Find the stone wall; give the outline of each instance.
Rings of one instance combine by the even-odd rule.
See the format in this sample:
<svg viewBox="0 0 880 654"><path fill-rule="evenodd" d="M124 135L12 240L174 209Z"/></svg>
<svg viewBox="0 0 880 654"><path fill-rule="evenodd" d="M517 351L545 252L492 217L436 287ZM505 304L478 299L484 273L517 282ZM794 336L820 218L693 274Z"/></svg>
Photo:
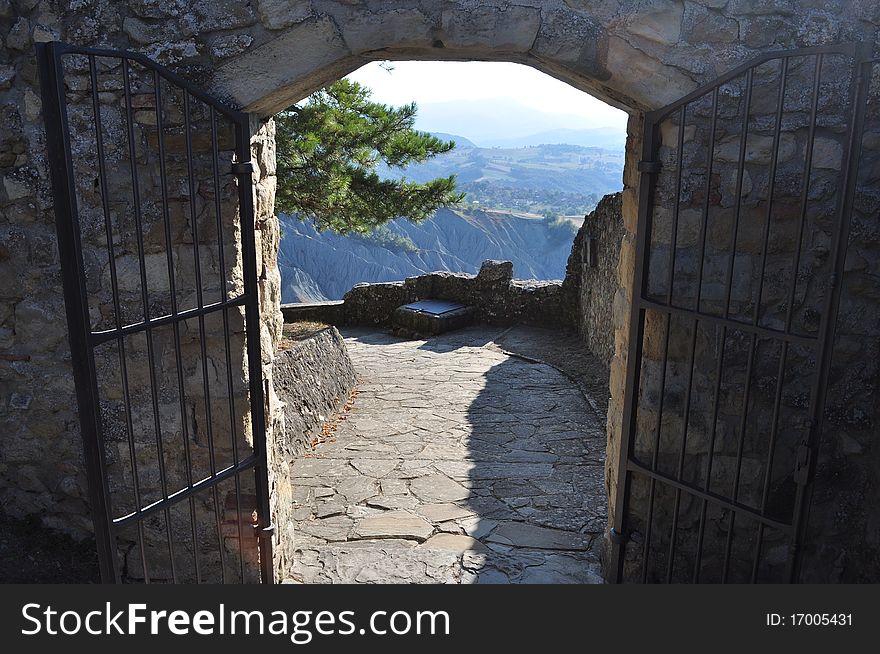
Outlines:
<svg viewBox="0 0 880 654"><path fill-rule="evenodd" d="M298 322L302 321L321 322L331 325L344 325L344 304L342 300L331 301L282 304L281 309L285 322Z"/></svg>
<svg viewBox="0 0 880 654"><path fill-rule="evenodd" d="M274 385L280 406L281 424L274 432L269 442L270 484L274 509L273 519L277 534L274 554L276 574L280 577L287 576L293 564L293 555L296 544L295 523L298 518L295 514L299 487L291 476L291 463L309 448L312 440L321 437L321 427L347 400L355 386L357 379L343 340L336 327L330 327L301 340L282 339L273 367Z"/></svg>
<svg viewBox="0 0 880 654"><path fill-rule="evenodd" d="M619 287L617 276L621 241L624 235L621 194L616 193L604 197L593 212L587 215L573 242L572 251L568 261L563 290L570 295L574 315L573 320L580 335L592 353L609 365L614 355L614 340L615 300Z"/></svg>
<svg viewBox="0 0 880 654"><path fill-rule="evenodd" d="M512 263L486 260L477 275L459 273L437 272L409 278L404 281L356 285L343 298L344 323L350 325L385 325L390 323L394 310L402 305L430 298L454 301L475 308L474 318L476 322L501 325L521 324L548 327L568 327L570 314L565 308L561 282L552 281L512 280Z"/></svg>

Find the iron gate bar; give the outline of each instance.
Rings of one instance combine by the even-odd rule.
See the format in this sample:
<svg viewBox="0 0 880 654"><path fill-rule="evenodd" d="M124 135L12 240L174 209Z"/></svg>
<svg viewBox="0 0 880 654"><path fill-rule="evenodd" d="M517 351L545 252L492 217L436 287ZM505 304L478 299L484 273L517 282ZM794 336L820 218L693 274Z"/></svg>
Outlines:
<svg viewBox="0 0 880 654"><path fill-rule="evenodd" d="M248 116L218 103L199 89L140 54L99 48L82 48L60 43L37 44L52 179L72 358L102 582L120 582L114 543L117 531L135 522L145 582L150 582L142 520L151 515L163 512L172 579L178 581L170 514L171 505L189 499L195 577L201 582L193 495L209 488L214 501L222 580L227 579L217 486L226 479L234 479L239 542L241 581L245 581L240 474L253 470L258 513L254 536L258 540L261 580L273 584L265 431L265 412L262 373L258 295ZM204 304L199 254L198 224L190 201L197 285L197 308L179 311L171 246L161 86L161 80L183 90L188 184L193 198L193 183L190 96L210 109L213 176L223 295L218 303ZM92 332L85 283L78 209L75 189L62 61L63 55L80 55L88 57L102 205L108 251L115 329ZM121 61L127 138L144 321L123 326L109 206L103 136L97 90L97 56ZM160 182L172 313L151 318L144 255L140 194L135 154L130 67L133 61L152 73L157 118ZM94 352L94 347L114 341L118 350L136 510L114 520L107 477ZM149 356L150 393L162 499L142 507L134 445L131 397L125 351L125 337L143 332ZM172 325L186 464L186 487L169 493L166 476L152 332L163 325ZM198 318L208 433L211 475L194 483L185 414L179 322L192 318ZM216 116L230 120L235 132L235 159L232 172L238 179L238 199L244 269L244 293L228 299L219 189L219 164ZM228 388L233 464L217 472L212 429L209 382L206 372L205 315L222 311ZM241 460L236 437L228 309L244 307L248 384L252 416L253 454Z"/></svg>
<svg viewBox="0 0 880 654"><path fill-rule="evenodd" d="M143 238L139 177L137 171L133 116L128 61L123 58L122 63L123 89L124 93L127 137L134 209L135 228L141 286L143 320L148 322L150 318L149 299ZM149 377L154 429L156 440L160 485L163 498L167 500L168 494L162 433L159 414L157 382L155 371L155 356L152 330L145 330L145 336L149 361ZM166 503L164 510L166 534L172 578L174 584L178 581L174 552L170 512ZM134 434L130 433L130 438L134 439Z"/></svg>
<svg viewBox="0 0 880 654"><path fill-rule="evenodd" d="M169 276L169 291L172 315L179 315L176 292L176 275L174 269L173 255L170 245L172 241L171 232L164 136L164 122L162 108L161 78L157 70L153 70L154 99L156 107L157 139L164 232L166 247L166 264ZM173 338L180 416L186 416L185 390L183 375L182 349L180 337L179 320L171 320ZM194 498L191 494L189 498L191 535L193 544L193 560L197 583L202 583L201 567L197 549L194 544L198 541L196 522L196 515ZM189 430L188 421L181 420L181 434L183 443L187 485L193 487L191 450L189 444Z"/></svg>
<svg viewBox="0 0 880 654"><path fill-rule="evenodd" d="M222 211L220 203L219 162L217 128L217 117L213 106L209 106L211 129L212 159L216 225L218 237L218 259L220 268L221 292L221 301L225 302L228 296L225 257L225 246L224 231L222 227ZM233 454L233 464L237 466L239 462L238 442L235 436L236 432L235 403L233 397L234 384L232 374L231 345L230 346L228 312L225 307L222 311L225 359L227 374L227 380L231 443ZM240 579L244 581L244 568L243 537L241 519L236 522L239 547L239 567ZM236 515L241 515L241 498L240 481L237 475L234 479L236 507Z"/></svg>
<svg viewBox="0 0 880 654"><path fill-rule="evenodd" d="M105 472L104 454L97 436L99 432L98 395L96 372L93 357L89 355L88 336L90 328L85 281L81 275L61 275L69 330L68 336L78 404L80 423L83 433L84 462L89 478L89 498L93 519L101 580L106 582L119 580L109 527L110 515L107 501L109 494ZM68 127L65 115L65 92L59 66L59 54L55 44L36 43L36 49L41 71L40 79L47 138L47 157L53 184L54 206L58 236L59 257L62 268L68 270L82 270L83 263L81 251L79 219L76 210L76 201Z"/></svg>
<svg viewBox="0 0 880 654"><path fill-rule="evenodd" d="M205 401L208 437L210 445L210 468L213 475L216 471L216 460L213 444L213 422L211 412L210 389L205 338L205 316L201 314L198 318L200 333L200 345L202 353L202 371L205 393ZM195 182L192 167L192 139L190 121L191 112L189 96L184 90L184 106L185 138L188 166L188 180L190 191L190 197L195 197ZM194 256L198 279L197 294L198 307L204 307L203 287L200 271L200 260L197 221L195 217L195 203L191 202L190 207L194 228ZM224 553L222 529L220 518L217 485L212 485L212 493L215 509L214 513L216 522L220 559L221 581L225 583L225 571L226 565ZM215 191L215 217L218 227L218 241L222 226L219 210L219 198ZM218 173L214 166L213 145L212 141L212 182ZM208 112L211 119L211 137L215 137L215 127L213 123L213 113ZM226 280L225 276L220 276L220 286L225 290ZM232 389L229 387L227 395L232 396ZM235 430L229 436L235 439ZM226 295L222 290L221 301ZM240 508L236 514L240 515ZM241 549L241 539L239 545Z"/></svg>
<svg viewBox="0 0 880 654"><path fill-rule="evenodd" d="M784 56L780 61L779 83L768 183L767 209L765 218L761 250L761 261L756 300L753 308L752 325L758 327L763 290L771 222L777 170L779 146L784 105L789 58ZM757 332L752 332L750 339L748 361L746 371L743 403L740 421L737 448L737 457L732 491L734 504L738 499L749 404L751 397L751 384L757 344ZM734 510L731 514L725 545L724 561L722 571L722 583L726 583L729 570L731 549L737 514ZM789 334L785 338L792 338Z"/></svg>
<svg viewBox="0 0 880 654"><path fill-rule="evenodd" d="M636 388L638 375L636 361L641 362L644 330L644 309L636 299L643 297L647 282L642 263L645 259L647 252L645 233L651 227L652 217L647 207L653 195L655 176L640 168L638 234L643 235L636 239L636 250L635 254L636 268L631 298L632 304L630 315L630 340L628 346L626 381L627 396L623 419L616 485L615 510L614 524L610 531L610 571L613 581L621 581L624 562L622 552L629 537L625 527L625 515L632 479L628 466L631 462L630 455L633 440L631 436L635 410L631 389ZM642 160L651 161L659 141L658 123L650 121L646 115L642 151Z"/></svg>
<svg viewBox="0 0 880 654"><path fill-rule="evenodd" d="M735 519L741 513L758 523L758 535L752 575L757 580L765 526L791 536L788 581L795 581L810 483L816 465L810 454L817 444L826 391L834 319L839 305L839 279L844 263L840 253L841 233L848 233L847 208L852 204L857 128L863 119L864 103L857 103L857 83L864 74L862 60L871 51L867 45L850 43L762 54L677 101L646 115L640 179L639 216L624 408L614 523L609 536L611 543L609 572L614 581L622 581L624 569L623 549L628 538L626 523L633 473L650 479L646 540L642 548L642 581L647 581L656 482L675 489L666 576L669 582L673 577L679 508L682 491L702 500L693 579L699 582L708 503L731 512L725 546L721 581L728 581ZM822 66L826 54L842 55L851 59L853 73L845 122L847 147L842 163L844 176L839 197L832 253L833 268L820 328L816 336L795 333L792 328L793 302L787 303L785 327L780 331L759 325L774 195L789 59L793 57L812 57L815 61L808 147L802 179L801 219L798 225L798 240L791 280L796 289L806 214L807 190L810 184ZM764 235L761 251L761 274L751 324L729 317L741 208L742 182L755 67L778 58L780 66ZM725 289L723 317L702 313L700 308L710 194L720 87L745 73L746 91L736 185L736 200ZM673 305L672 289L681 187L682 136L687 105L712 93L712 107L706 187L700 230L699 263L693 311ZM807 441L797 453L795 475L796 497L790 523L767 516L768 484L772 474L787 356L789 345L802 345L814 351L820 368L811 386L809 412L813 415ZM774 417L759 511L738 501L753 373L759 337L780 343L780 363L773 409ZM666 304L648 297L646 270L649 266L656 176L661 166L653 160L659 147L659 124L676 110L680 111L679 142L671 258ZM712 466L725 352L729 329L751 335L739 428L732 500L712 492ZM701 322L722 327L712 405L713 422L704 485L684 483L683 477L693 379L696 336ZM678 472L674 479L656 471L668 355L670 323L674 314L693 320ZM650 468L631 457L635 437L646 311L652 309L666 315L660 402ZM811 471L802 475L804 465Z"/></svg>
<svg viewBox="0 0 880 654"><path fill-rule="evenodd" d="M635 472L641 475L695 496L700 499L708 501L733 511L752 512L753 508L741 503L735 503L724 497L714 493L705 491L695 484L691 484L654 470L631 459L627 464L626 468L628 472ZM792 529L791 525L760 514L748 516L765 525L786 533L790 533Z"/></svg>
<svg viewBox="0 0 880 654"><path fill-rule="evenodd" d="M263 390L262 356L260 340L261 326L258 313L259 307L255 306L253 311L249 311L245 314L252 420L252 424L259 427L259 438L255 427L253 427L253 446L256 459L255 471L258 523L255 528L259 543L261 574L263 583L274 583L274 572L272 558L272 538L275 530L270 517L268 474L265 426L265 396ZM241 218L243 261L256 262L255 230L251 165L241 165L238 174L238 189ZM247 115L239 113L235 123L239 163L250 163L249 120ZM245 293L249 293L256 302L258 295L258 283L255 265L245 265L244 270Z"/></svg>
<svg viewBox="0 0 880 654"><path fill-rule="evenodd" d="M814 345L818 340L816 336L787 333L734 319L727 319L703 312L697 312L673 305L667 305L652 299L643 297L636 300L642 309L652 309L662 313L671 314L682 317L696 317L699 321L720 326L727 326L743 332L809 347Z"/></svg>
<svg viewBox="0 0 880 654"><path fill-rule="evenodd" d="M172 493L166 498L150 503L124 515L113 519L113 525L117 530L136 520L145 518L163 509L168 501L175 503L192 496L203 490L211 488L219 483L255 466L257 462L256 457L252 455L243 460L237 465L232 465Z"/></svg>
<svg viewBox="0 0 880 654"><path fill-rule="evenodd" d="M155 318L113 329L91 332L90 337L90 343L95 346L129 335L147 331L185 320L207 315L211 313L234 307L247 305L254 300L249 294L245 293L231 299L185 310L174 312Z"/></svg>

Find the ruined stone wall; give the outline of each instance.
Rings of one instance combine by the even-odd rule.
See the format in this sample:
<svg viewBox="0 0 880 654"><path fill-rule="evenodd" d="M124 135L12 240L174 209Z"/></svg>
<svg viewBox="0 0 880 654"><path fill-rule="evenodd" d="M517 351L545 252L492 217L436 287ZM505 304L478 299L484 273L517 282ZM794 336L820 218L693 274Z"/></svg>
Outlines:
<svg viewBox="0 0 880 654"><path fill-rule="evenodd" d="M454 301L475 308L474 321L488 324L507 325L522 324L554 328L570 328L570 314L566 309L561 282L550 281L512 280L512 263L487 260L483 264L478 275L460 273L436 272L409 278L403 281L371 284L365 283L356 285L344 296L342 311L344 325L386 325L390 323L394 310L402 305L429 298Z"/></svg>
<svg viewBox="0 0 880 654"><path fill-rule="evenodd" d="M563 284L563 291L569 294L573 319L582 338L590 350L608 365L614 355L614 323L615 319L614 300L619 287L617 276L621 240L624 234L621 194L615 193L604 197L593 212L587 215L574 240Z"/></svg>

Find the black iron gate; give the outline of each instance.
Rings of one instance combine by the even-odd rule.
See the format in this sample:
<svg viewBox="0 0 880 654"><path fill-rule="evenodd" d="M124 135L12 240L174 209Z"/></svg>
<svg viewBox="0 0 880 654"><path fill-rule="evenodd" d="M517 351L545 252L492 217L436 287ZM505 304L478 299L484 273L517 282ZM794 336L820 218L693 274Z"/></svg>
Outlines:
<svg viewBox="0 0 880 654"><path fill-rule="evenodd" d="M227 107L148 58L134 53L50 43L37 45L71 353L102 581L224 582L273 580L267 473L256 250L248 117Z"/></svg>
<svg viewBox="0 0 880 654"><path fill-rule="evenodd" d="M627 377L609 575L618 582L796 582L823 410L851 209L857 141L863 116L866 50L859 45L847 44L765 54L672 104L646 115Z"/></svg>

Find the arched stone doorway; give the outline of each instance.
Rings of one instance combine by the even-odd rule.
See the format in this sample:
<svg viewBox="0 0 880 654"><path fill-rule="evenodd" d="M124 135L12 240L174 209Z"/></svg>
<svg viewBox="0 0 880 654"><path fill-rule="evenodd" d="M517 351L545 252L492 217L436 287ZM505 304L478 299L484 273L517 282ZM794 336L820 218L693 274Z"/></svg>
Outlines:
<svg viewBox="0 0 880 654"><path fill-rule="evenodd" d="M47 524L82 534L89 532L88 521L83 519L85 490L82 475L69 466L47 465L42 453L48 448L76 459L79 446L70 384L55 380L60 411L50 411L34 390L47 378L66 376L64 333L40 332L39 325L64 315L57 287L58 263L39 246L54 244L47 172L41 145L41 112L31 51L31 42L58 39L88 45L115 45L139 50L177 69L218 96L252 113L257 215L263 264L260 282L267 343L278 336L277 226L272 215L274 188L274 143L269 115L371 59L505 60L528 64L631 112L623 207L627 235L621 244L620 287L615 304L617 336L611 383L608 489L616 487L614 458L619 444L633 271L642 112L662 106L755 54L767 50L851 40L873 41L880 18L872 8L841 2L815 9L784 1L770 4L732 1L634 3L618 0L599 2L507 3L433 2L367 3L343 1L300 2L275 0L191 3L133 0L70 6L61 13L32 2L0 16L8 28L0 87L11 127L3 160L4 208L14 215L11 237L29 245L10 252L3 261L4 271L21 282L5 305L14 320L13 334L34 336L12 341L9 362L20 390L10 404L17 412L10 435L25 434L14 461L22 463L7 478L3 493L17 514L26 515L37 506L50 509Z"/></svg>

